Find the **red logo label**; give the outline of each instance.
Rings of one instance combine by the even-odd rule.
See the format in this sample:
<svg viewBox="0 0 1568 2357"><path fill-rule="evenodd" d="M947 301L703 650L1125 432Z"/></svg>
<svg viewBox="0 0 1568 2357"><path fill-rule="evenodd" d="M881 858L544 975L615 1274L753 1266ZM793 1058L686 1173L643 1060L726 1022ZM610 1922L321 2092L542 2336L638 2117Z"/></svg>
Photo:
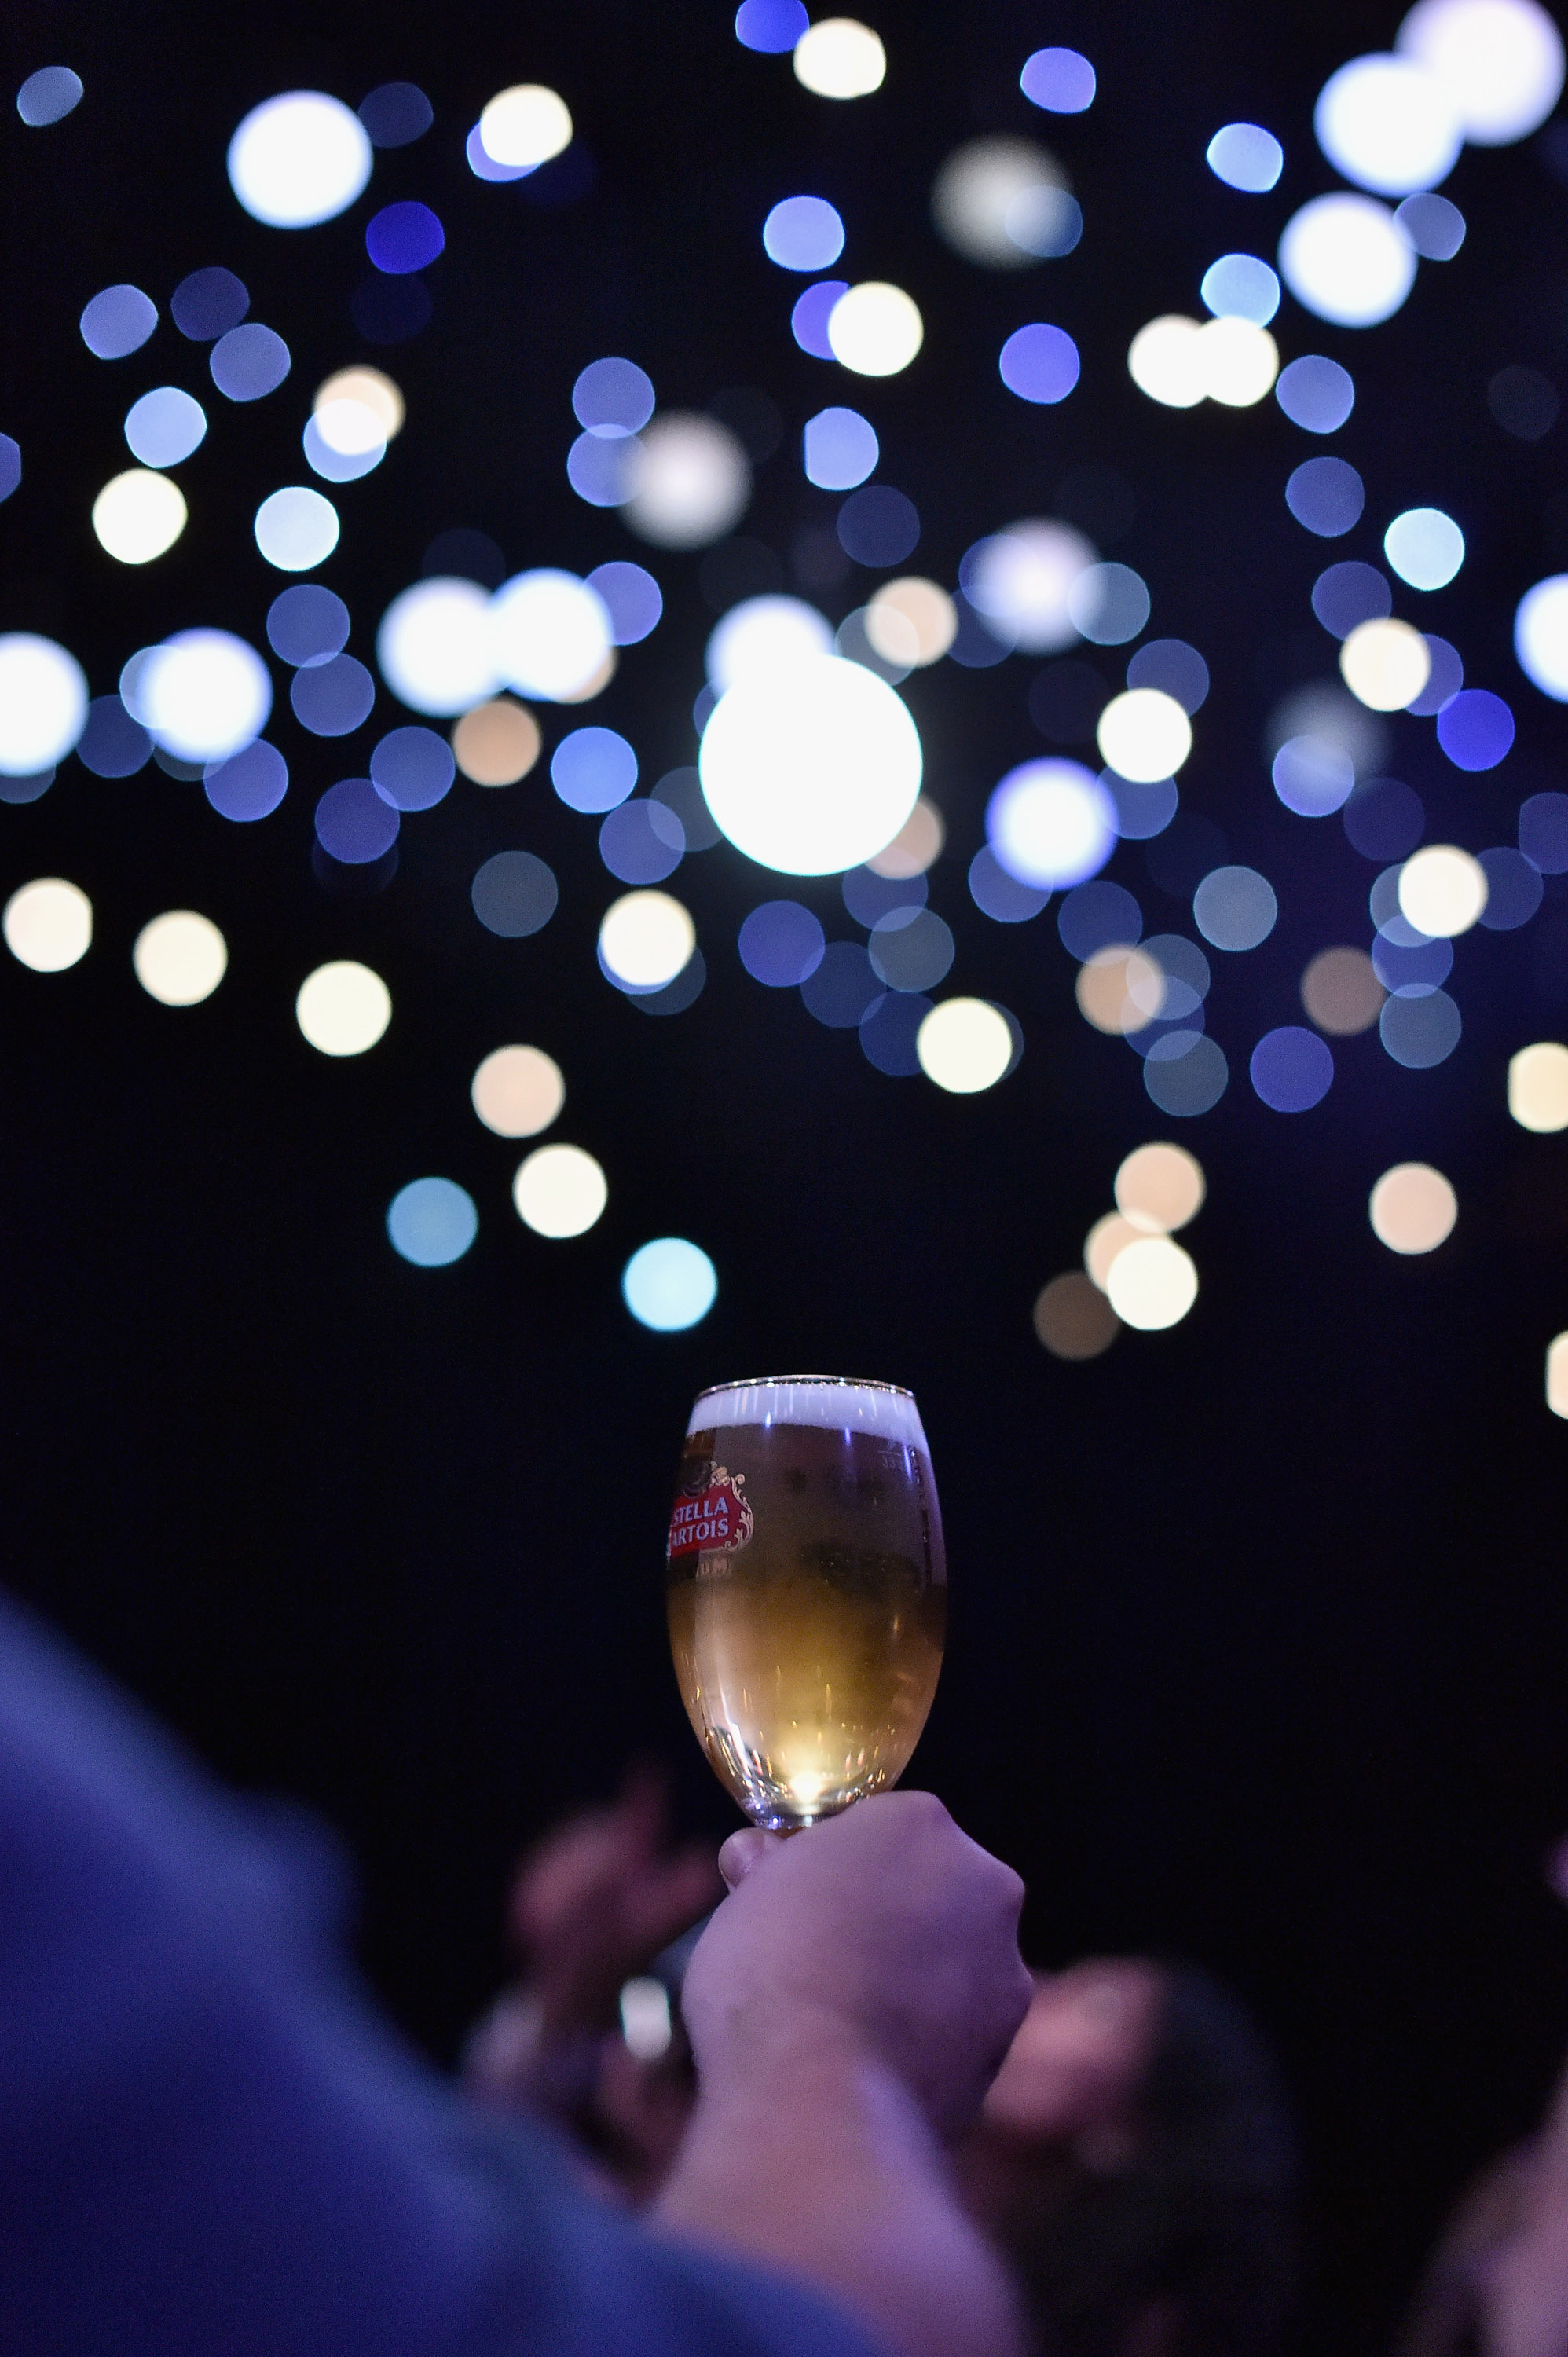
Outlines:
<svg viewBox="0 0 1568 2357"><path fill-rule="evenodd" d="M722 1465L713 1464L700 1470L701 1488L683 1488L672 1509L666 1553L670 1558L689 1551L714 1549L734 1552L746 1544L754 1532L753 1510L743 1495L746 1475L730 1473Z"/></svg>

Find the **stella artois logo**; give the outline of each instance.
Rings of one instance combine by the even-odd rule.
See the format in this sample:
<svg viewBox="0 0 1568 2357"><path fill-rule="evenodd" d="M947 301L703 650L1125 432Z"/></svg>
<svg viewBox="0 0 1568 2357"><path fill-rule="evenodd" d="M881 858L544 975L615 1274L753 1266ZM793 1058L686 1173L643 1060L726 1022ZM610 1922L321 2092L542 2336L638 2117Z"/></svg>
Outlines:
<svg viewBox="0 0 1568 2357"><path fill-rule="evenodd" d="M702 1460L688 1469L671 1512L667 1553L671 1560L688 1552L718 1549L733 1553L746 1545L753 1534L754 1520L751 1507L744 1496L745 1474L734 1473L711 1460Z"/></svg>

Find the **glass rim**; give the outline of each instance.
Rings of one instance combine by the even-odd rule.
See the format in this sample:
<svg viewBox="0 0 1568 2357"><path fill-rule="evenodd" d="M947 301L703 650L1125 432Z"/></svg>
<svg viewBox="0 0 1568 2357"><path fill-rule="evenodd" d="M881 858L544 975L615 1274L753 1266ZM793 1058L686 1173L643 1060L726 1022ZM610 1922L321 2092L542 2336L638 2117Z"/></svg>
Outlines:
<svg viewBox="0 0 1568 2357"><path fill-rule="evenodd" d="M707 1398L736 1391L791 1386L799 1388L815 1387L874 1392L907 1399L913 1403L915 1396L911 1389L881 1380L819 1374L784 1374L769 1376L736 1379L703 1387L695 1396L693 1406Z"/></svg>

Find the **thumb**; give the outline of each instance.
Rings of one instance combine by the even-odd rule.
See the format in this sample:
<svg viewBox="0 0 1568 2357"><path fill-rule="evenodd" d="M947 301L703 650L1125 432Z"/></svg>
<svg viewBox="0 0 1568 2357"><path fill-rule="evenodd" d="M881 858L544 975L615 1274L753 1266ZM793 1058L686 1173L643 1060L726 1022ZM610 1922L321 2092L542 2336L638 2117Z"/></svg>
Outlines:
<svg viewBox="0 0 1568 2357"><path fill-rule="evenodd" d="M757 1828L746 1828L730 1835L721 1848L718 1857L719 1870L727 1889L732 1891L764 1861L769 1853L780 1846L780 1837L769 1835Z"/></svg>

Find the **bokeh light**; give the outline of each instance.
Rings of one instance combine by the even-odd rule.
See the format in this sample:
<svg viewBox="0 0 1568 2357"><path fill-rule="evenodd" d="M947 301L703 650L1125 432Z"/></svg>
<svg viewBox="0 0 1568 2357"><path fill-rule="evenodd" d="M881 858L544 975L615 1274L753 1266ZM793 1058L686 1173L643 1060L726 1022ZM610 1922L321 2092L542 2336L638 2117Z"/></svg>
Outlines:
<svg viewBox="0 0 1568 2357"><path fill-rule="evenodd" d="M506 939L527 938L542 930L553 915L560 898L554 873L543 860L526 851L511 850L495 854L479 865L470 886L470 900L478 920L490 932Z"/></svg>
<svg viewBox="0 0 1568 2357"><path fill-rule="evenodd" d="M1547 1350L1545 1373L1545 1398L1550 1411L1557 1416L1568 1418L1568 1331L1555 1336Z"/></svg>
<svg viewBox="0 0 1568 2357"><path fill-rule="evenodd" d="M1360 702L1377 712L1406 708L1423 690L1431 672L1431 656L1423 636L1410 624L1392 617L1361 622L1348 634L1341 646L1338 667L1347 684Z"/></svg>
<svg viewBox="0 0 1568 2357"><path fill-rule="evenodd" d="M1258 870L1234 864L1212 870L1199 884L1193 899L1194 920L1204 938L1219 948L1237 954L1257 947L1273 931L1278 914L1278 902L1273 888Z"/></svg>
<svg viewBox="0 0 1568 2357"><path fill-rule="evenodd" d="M585 1232L600 1218L607 1200L607 1187L603 1169L595 1157L580 1147L564 1144L554 1144L535 1149L521 1165L513 1179L513 1200L520 1218L535 1233L553 1240L568 1239Z"/></svg>
<svg viewBox="0 0 1568 2357"><path fill-rule="evenodd" d="M1152 782L1173 776L1186 761L1192 748L1192 729L1187 712L1176 699L1158 689L1133 687L1111 699L1102 711L1096 727L1097 745L1107 766L1134 782Z"/></svg>
<svg viewBox="0 0 1568 2357"><path fill-rule="evenodd" d="M739 929L737 946L743 966L759 982L770 988L796 987L814 973L823 961L826 937L815 913L791 899L779 899L763 903L749 913Z"/></svg>
<svg viewBox="0 0 1568 2357"><path fill-rule="evenodd" d="M1105 1288L1111 1306L1122 1323L1145 1331L1163 1330L1178 1323L1191 1309L1197 1294L1197 1274L1190 1255L1169 1236L1142 1235L1117 1253L1108 1270Z"/></svg>
<svg viewBox="0 0 1568 2357"><path fill-rule="evenodd" d="M1369 1210L1374 1233L1391 1251L1406 1255L1423 1254L1437 1248L1450 1235L1457 1216L1457 1200L1452 1185L1441 1172L1427 1164L1412 1162L1395 1166L1382 1175L1371 1190Z"/></svg>
<svg viewBox="0 0 1568 2357"><path fill-rule="evenodd" d="M1051 1280L1040 1292L1034 1304L1033 1321L1037 1339L1053 1356L1070 1361L1087 1361L1102 1353L1113 1342L1121 1324L1101 1290L1081 1272L1069 1271Z"/></svg>
<svg viewBox="0 0 1568 2357"><path fill-rule="evenodd" d="M1036 405L1054 405L1069 396L1079 379L1080 364L1077 345L1065 329L1036 321L1015 330L1004 342L999 357L999 372L1005 386L1020 398Z"/></svg>
<svg viewBox="0 0 1568 2357"><path fill-rule="evenodd" d="M396 842L401 823L398 811L378 793L371 779L357 777L338 780L318 798L314 815L315 834L323 851L345 866L365 866L382 858Z"/></svg>
<svg viewBox="0 0 1568 2357"><path fill-rule="evenodd" d="M188 519L187 503L177 486L165 474L140 468L124 471L111 479L97 495L91 512L92 528L100 544L110 555L127 565L145 565L165 553L179 538Z"/></svg>
<svg viewBox="0 0 1568 2357"><path fill-rule="evenodd" d="M457 765L467 778L484 787L498 788L516 783L535 766L542 746L540 731L531 714L521 705L505 698L488 701L467 712L454 726L451 742Z"/></svg>
<svg viewBox="0 0 1568 2357"><path fill-rule="evenodd" d="M1327 815L1345 805L1355 788L1355 764L1339 745L1311 734L1287 739L1274 757L1271 774L1276 794L1284 806L1301 816L1315 818Z"/></svg>
<svg viewBox="0 0 1568 2357"><path fill-rule="evenodd" d="M912 668L928 666L948 652L957 634L958 618L952 597L937 584L917 576L906 576L882 586L865 607L865 634L874 651L886 660Z"/></svg>
<svg viewBox="0 0 1568 2357"><path fill-rule="evenodd" d="M502 585L490 601L489 641L491 658L502 680L523 695L553 701L574 700L594 680L612 652L609 615L602 598L575 574L553 568L536 568L516 576Z"/></svg>
<svg viewBox="0 0 1568 2357"><path fill-rule="evenodd" d="M490 597L485 590L467 579L439 576L418 582L392 600L382 618L376 640L377 660L387 685L408 707L429 716L446 716L463 713L493 695L499 683L490 640Z"/></svg>
<svg viewBox="0 0 1568 2357"><path fill-rule="evenodd" d="M1508 1107L1512 1117L1522 1128L1538 1133L1554 1133L1568 1128L1568 1047L1557 1042L1536 1042L1519 1050L1510 1058L1508 1069Z"/></svg>
<svg viewBox="0 0 1568 2357"><path fill-rule="evenodd" d="M340 102L322 92L298 91L261 102L244 116L230 142L227 157L228 178L242 206L253 219L271 226L303 229L336 217L355 201L369 181L373 158L371 141L358 116Z"/></svg>
<svg viewBox="0 0 1568 2357"><path fill-rule="evenodd" d="M1040 259L1071 251L1081 232L1081 217L1058 161L1035 142L1012 136L988 136L966 142L948 156L931 188L932 219L945 242L965 259L986 267L1015 270L1032 267Z"/></svg>
<svg viewBox="0 0 1568 2357"><path fill-rule="evenodd" d="M1380 1041L1392 1060L1410 1070L1430 1070L1447 1059L1457 1044L1464 1026L1456 1003L1441 988L1411 989L1406 986L1392 993L1385 1002L1379 1017Z"/></svg>
<svg viewBox="0 0 1568 2357"><path fill-rule="evenodd" d="M172 385L165 385L142 395L130 408L124 422L124 438L134 457L145 468L160 468L179 463L195 450L207 434L206 414L193 396Z"/></svg>
<svg viewBox="0 0 1568 2357"><path fill-rule="evenodd" d="M1273 269L1259 257L1244 253L1231 253L1220 257L1204 274L1199 291L1205 306L1214 317L1237 317L1261 327L1267 326L1278 310L1281 296L1280 281Z"/></svg>
<svg viewBox="0 0 1568 2357"><path fill-rule="evenodd" d="M1148 1096L1165 1114L1180 1118L1195 1118L1211 1110L1226 1091L1230 1066L1219 1043L1199 1031L1179 1028L1155 1039L1144 1059L1144 1084Z"/></svg>
<svg viewBox="0 0 1568 2357"><path fill-rule="evenodd" d="M791 51L807 28L809 20L803 0L742 0L735 17L735 36L743 46L763 54L783 54Z"/></svg>
<svg viewBox="0 0 1568 2357"><path fill-rule="evenodd" d="M1166 314L1151 320L1136 333L1128 350L1127 366L1133 382L1150 398L1166 406L1192 408L1208 396L1208 372L1202 323L1183 315Z"/></svg>
<svg viewBox="0 0 1568 2357"><path fill-rule="evenodd" d="M258 323L249 322L224 334L213 346L209 360L209 371L218 389L232 401L242 404L263 398L284 382L289 372L292 359L285 340L273 330Z"/></svg>
<svg viewBox="0 0 1568 2357"><path fill-rule="evenodd" d="M1079 576L1097 561L1095 548L1072 528L1050 521L1031 519L1019 522L972 544L961 562L960 577L967 599L1001 646L1032 653L1055 652L1073 643L1079 634L1070 612L1071 591Z"/></svg>
<svg viewBox="0 0 1568 2357"><path fill-rule="evenodd" d="M794 597L768 594L741 600L728 611L708 637L704 656L707 679L720 696L743 679L768 679L783 674L832 651L833 636L830 624L816 608Z"/></svg>
<svg viewBox="0 0 1568 2357"><path fill-rule="evenodd" d="M399 811L416 812L430 809L443 800L453 784L456 770L455 755L445 739L427 728L412 725L392 729L379 740L370 758L370 775L379 795Z"/></svg>
<svg viewBox="0 0 1568 2357"><path fill-rule="evenodd" d="M1402 21L1396 38L1399 50L1415 59L1439 81L1456 113L1465 138L1477 145L1507 145L1528 135L1550 116L1563 88L1564 48L1555 22L1535 0L1419 0Z"/></svg>
<svg viewBox="0 0 1568 2357"><path fill-rule="evenodd" d="M32 881L15 891L6 901L0 923L7 946L20 963L40 973L57 973L76 964L85 954L92 940L92 907L88 896L73 884L61 878L47 877Z"/></svg>
<svg viewBox="0 0 1568 2357"><path fill-rule="evenodd" d="M1014 1032L1004 1012L988 1001L968 996L951 998L934 1006L920 1022L916 1042L919 1067L937 1086L949 1093L972 1094L990 1089L1010 1071L1015 1060Z"/></svg>
<svg viewBox="0 0 1568 2357"><path fill-rule="evenodd" d="M1320 952L1309 963L1302 976L1301 996L1305 1009L1317 1028L1335 1036L1352 1036L1369 1029L1378 1019L1386 994L1366 951L1341 945Z"/></svg>
<svg viewBox="0 0 1568 2357"><path fill-rule="evenodd" d="M325 1055L345 1057L365 1053L383 1037L392 1017L392 997L385 983L373 970L356 961L339 959L315 969L301 986L295 1004L296 1021L305 1039Z"/></svg>
<svg viewBox="0 0 1568 2357"><path fill-rule="evenodd" d="M325 663L342 651L350 631L350 617L346 604L334 593L317 584L300 584L280 592L268 609L266 629L269 643L283 661L295 668Z"/></svg>
<svg viewBox="0 0 1568 2357"><path fill-rule="evenodd" d="M281 753L263 739L256 739L231 758L205 766L204 789L209 803L222 816L234 823L255 823L271 814L283 802L288 786L288 769Z"/></svg>
<svg viewBox="0 0 1568 2357"><path fill-rule="evenodd" d="M860 485L875 471L880 455L877 437L869 422L855 410L836 405L824 410L809 419L803 432L803 469L809 480L828 490L846 490Z"/></svg>
<svg viewBox="0 0 1568 2357"><path fill-rule="evenodd" d="M613 643L618 647L640 642L650 634L661 617L664 603L658 583L642 566L626 560L613 560L596 567L586 576L587 586L600 597L609 613Z"/></svg>
<svg viewBox="0 0 1568 2357"><path fill-rule="evenodd" d="M434 111L428 99L418 86L409 81L393 81L380 85L367 95L357 111L375 147L393 149L411 145L424 135L434 122Z"/></svg>
<svg viewBox="0 0 1568 2357"><path fill-rule="evenodd" d="M1101 1293L1105 1291L1110 1270L1118 1254L1149 1232L1135 1225L1120 1212L1111 1212L1101 1217L1090 1230L1084 1243L1082 1256L1085 1272L1092 1285Z"/></svg>
<svg viewBox="0 0 1568 2357"><path fill-rule="evenodd" d="M573 121L566 104L553 90L539 84L512 85L494 96L481 111L478 133L485 153L497 164L524 170L532 170L564 151L573 138Z"/></svg>
<svg viewBox="0 0 1568 2357"><path fill-rule="evenodd" d="M203 764L229 758L259 736L272 710L273 690L266 666L250 644L229 632L209 629L185 630L132 661L122 676L121 692L130 710L159 745L180 759Z"/></svg>
<svg viewBox="0 0 1568 2357"><path fill-rule="evenodd" d="M1435 187L1454 168L1464 140L1456 111L1444 84L1414 58L1379 54L1360 57L1341 67L1324 86L1315 108L1314 128L1323 153L1344 178L1380 194L1402 194Z"/></svg>
<svg viewBox="0 0 1568 2357"><path fill-rule="evenodd" d="M368 256L375 269L390 275L406 275L430 266L445 250L446 234L437 214L419 200L403 199L380 209L366 225L364 238Z"/></svg>
<svg viewBox="0 0 1568 2357"><path fill-rule="evenodd" d="M1166 999L1166 979L1155 956L1123 943L1108 943L1093 952L1081 964L1075 984L1075 996L1080 1011L1092 1027L1107 1035L1130 1036L1142 1031L1161 1016Z"/></svg>
<svg viewBox="0 0 1568 2357"><path fill-rule="evenodd" d="M0 776L30 778L65 759L81 735L88 716L89 701L86 679L75 658L56 641L31 632L0 632Z"/></svg>
<svg viewBox="0 0 1568 2357"><path fill-rule="evenodd" d="M766 218L762 232L763 247L769 259L780 267L798 273L815 273L827 269L842 253L844 242L843 222L835 208L824 199L804 195L783 199L773 206Z"/></svg>
<svg viewBox="0 0 1568 2357"><path fill-rule="evenodd" d="M630 991L650 991L665 987L685 968L696 946L696 930L689 911L681 901L660 890L640 889L627 893L611 904L601 922L597 942L601 962L613 979Z"/></svg>
<svg viewBox="0 0 1568 2357"><path fill-rule="evenodd" d="M311 410L328 447L349 457L391 442L401 430L405 419L404 397L394 381L380 370L358 364L334 372L317 388Z"/></svg>
<svg viewBox="0 0 1568 2357"><path fill-rule="evenodd" d="M708 1312L717 1296L717 1276L713 1262L701 1248L687 1240L672 1236L656 1239L639 1248L627 1262L620 1286L627 1307L640 1324L658 1332L683 1331L697 1324Z"/></svg>
<svg viewBox="0 0 1568 2357"><path fill-rule="evenodd" d="M1100 871L1114 849L1117 838L1115 806L1101 781L1081 764L1067 759L1041 759L1020 764L1005 774L988 800L985 819L989 845L1006 873L1021 883L1047 891L1077 884Z"/></svg>
<svg viewBox="0 0 1568 2357"><path fill-rule="evenodd" d="M1108 945L1132 945L1139 942L1143 931L1143 917L1138 902L1123 886L1102 880L1082 884L1066 894L1058 910L1057 924L1059 938L1070 955L1081 962Z"/></svg>
<svg viewBox="0 0 1568 2357"><path fill-rule="evenodd" d="M1223 126L1210 141L1205 155L1210 169L1226 184L1244 192L1265 193L1276 185L1283 170L1283 151L1277 138L1257 124L1238 122Z"/></svg>
<svg viewBox="0 0 1568 2357"><path fill-rule="evenodd" d="M572 731L560 742L551 761L551 777L556 793L567 806L581 813L598 814L615 808L626 801L636 785L639 772L636 754L628 741L616 731L596 726Z"/></svg>
<svg viewBox="0 0 1568 2357"><path fill-rule="evenodd" d="M1188 1151L1169 1143L1154 1142L1138 1148L1125 1157L1116 1172L1113 1190L1118 1209L1135 1229L1151 1233L1168 1233L1187 1225L1203 1205L1208 1189L1201 1164Z"/></svg>
<svg viewBox="0 0 1568 2357"><path fill-rule="evenodd" d="M620 512L628 528L651 544L679 549L706 545L733 529L749 502L752 487L751 465L740 440L717 420L696 414L671 412L657 417L636 442L627 478L628 496Z"/></svg>
<svg viewBox="0 0 1568 2357"><path fill-rule="evenodd" d="M1294 469L1287 480L1284 497L1292 513L1305 528L1321 537L1337 537L1349 531L1359 519L1365 504L1364 486L1359 472L1345 460L1326 457L1307 460Z"/></svg>
<svg viewBox="0 0 1568 2357"><path fill-rule="evenodd" d="M1454 765L1470 773L1493 769L1504 759L1514 742L1515 726L1509 705L1499 697L1487 690L1463 689L1447 699L1438 713L1436 733L1443 750Z"/></svg>
<svg viewBox="0 0 1568 2357"><path fill-rule="evenodd" d="M1305 309L1337 325L1366 328L1382 322L1401 307L1414 283L1415 249L1390 210L1371 197L1338 192L1312 199L1291 218L1280 240L1277 262L1286 286Z"/></svg>
<svg viewBox="0 0 1568 2357"><path fill-rule="evenodd" d="M278 490L261 503L253 522L256 544L266 561L281 571L306 571L322 563L337 545L340 528L337 509L323 495L307 487L293 486Z"/></svg>
<svg viewBox="0 0 1568 2357"><path fill-rule="evenodd" d="M1514 643L1516 657L1530 681L1545 694L1558 702L1568 702L1568 574L1557 574L1535 583L1520 600L1515 615Z"/></svg>
<svg viewBox="0 0 1568 2357"><path fill-rule="evenodd" d="M1409 923L1428 937L1453 937L1472 928L1486 905L1488 887L1485 870L1473 856L1452 845L1433 845L1415 852L1400 869L1398 887L1399 909Z"/></svg>
<svg viewBox="0 0 1568 2357"><path fill-rule="evenodd" d="M317 737L335 737L352 734L369 716L374 705L375 691L372 674L354 658L341 653L323 664L302 667L295 674L288 691L291 708L302 726Z"/></svg>
<svg viewBox="0 0 1568 2357"><path fill-rule="evenodd" d="M1385 532L1383 545L1388 561L1401 578L1418 589L1429 591L1445 587L1457 575L1465 556L1464 534L1453 519L1435 508L1416 508L1398 514Z"/></svg>
<svg viewBox="0 0 1568 2357"><path fill-rule="evenodd" d="M47 127L62 119L74 110L84 93L81 80L72 70L62 66L40 68L25 80L16 94L16 111L22 121L30 127Z"/></svg>
<svg viewBox="0 0 1568 2357"><path fill-rule="evenodd" d="M184 909L167 911L143 927L133 946L133 966L138 980L151 996L169 1006L188 1006L204 1001L216 990L227 971L228 951L222 931L211 920L197 912Z"/></svg>
<svg viewBox="0 0 1568 2357"><path fill-rule="evenodd" d="M480 1121L496 1135L511 1137L533 1135L553 1125L565 1102L565 1082L557 1062L542 1049L527 1045L508 1045L493 1050L478 1066L471 1083L471 1102Z"/></svg>
<svg viewBox="0 0 1568 2357"><path fill-rule="evenodd" d="M844 16L821 19L800 37L793 50L793 69L797 81L815 94L836 100L849 100L872 93L882 85L886 67L886 52L878 35L858 21Z"/></svg>
<svg viewBox="0 0 1568 2357"><path fill-rule="evenodd" d="M1086 111L1092 102L1098 87L1093 65L1080 53L1069 48L1052 46L1033 52L1021 70L1019 86L1026 99L1043 110L1068 115Z"/></svg>
<svg viewBox="0 0 1568 2357"><path fill-rule="evenodd" d="M900 288L886 282L872 281L852 285L835 302L826 322L827 339L834 358L854 373L879 378L901 372L916 358L923 340L924 329L920 312L911 297Z"/></svg>
<svg viewBox="0 0 1568 2357"><path fill-rule="evenodd" d="M1318 1033L1298 1026L1283 1026L1267 1032L1253 1049L1249 1068L1253 1089L1262 1101L1277 1112L1296 1113L1311 1109L1326 1096L1335 1076L1332 1052Z"/></svg>
<svg viewBox="0 0 1568 2357"><path fill-rule="evenodd" d="M1228 315L1210 318L1198 331L1198 350L1207 396L1227 407L1254 406L1269 393L1278 374L1279 356L1274 339L1265 327L1239 316Z"/></svg>
<svg viewBox="0 0 1568 2357"><path fill-rule="evenodd" d="M108 361L125 357L146 342L156 326L157 307L142 290L125 282L103 289L88 302L80 317L80 331L89 350L98 358Z"/></svg>
<svg viewBox="0 0 1568 2357"><path fill-rule="evenodd" d="M783 671L746 675L721 695L703 731L699 763L703 791L714 821L730 842L761 865L789 874L827 874L862 865L892 840L911 814L921 783L922 752L915 723L894 690L860 665L833 656L817 656Z"/></svg>
<svg viewBox="0 0 1568 2357"><path fill-rule="evenodd" d="M441 1177L428 1177L406 1184L392 1199L386 1215L387 1232L394 1249L403 1259L418 1267L446 1266L461 1258L475 1240L478 1224L477 1209L469 1193L455 1182Z"/></svg>
<svg viewBox="0 0 1568 2357"><path fill-rule="evenodd" d="M614 440L634 436L653 416L657 396L651 380L639 365L622 356L609 356L592 362L582 370L574 382L572 404L575 416L588 434L602 439Z"/></svg>
<svg viewBox="0 0 1568 2357"><path fill-rule="evenodd" d="M1354 406L1354 383L1349 372L1337 362L1320 355L1308 355L1293 361L1279 374L1274 394L1283 413L1305 430L1320 434L1333 433L1347 421Z"/></svg>
<svg viewBox="0 0 1568 2357"><path fill-rule="evenodd" d="M189 272L176 288L170 301L171 315L177 328L188 339L199 342L215 340L243 320L250 307L249 291L236 274L218 265Z"/></svg>

